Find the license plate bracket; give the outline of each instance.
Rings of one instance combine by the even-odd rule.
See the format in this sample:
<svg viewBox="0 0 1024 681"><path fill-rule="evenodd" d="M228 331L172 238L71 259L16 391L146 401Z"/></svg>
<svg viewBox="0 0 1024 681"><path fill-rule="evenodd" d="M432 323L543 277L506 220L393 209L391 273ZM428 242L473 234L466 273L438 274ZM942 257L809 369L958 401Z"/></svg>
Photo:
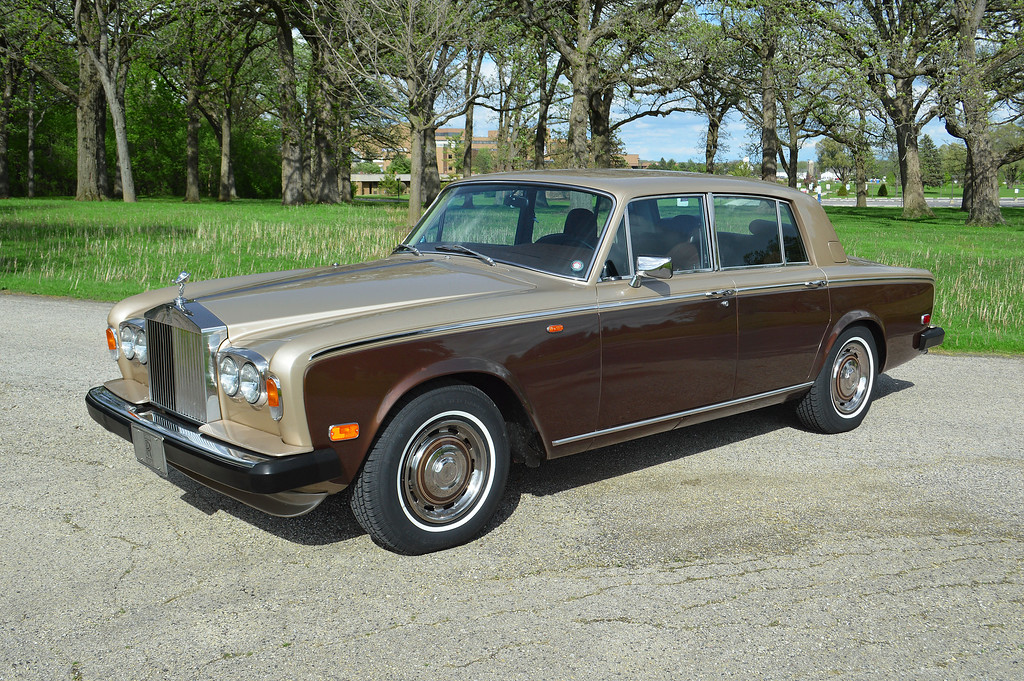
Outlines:
<svg viewBox="0 0 1024 681"><path fill-rule="evenodd" d="M140 462L156 472L163 477L168 477L168 470L163 437L133 424L132 429L132 439L134 446L136 458Z"/></svg>

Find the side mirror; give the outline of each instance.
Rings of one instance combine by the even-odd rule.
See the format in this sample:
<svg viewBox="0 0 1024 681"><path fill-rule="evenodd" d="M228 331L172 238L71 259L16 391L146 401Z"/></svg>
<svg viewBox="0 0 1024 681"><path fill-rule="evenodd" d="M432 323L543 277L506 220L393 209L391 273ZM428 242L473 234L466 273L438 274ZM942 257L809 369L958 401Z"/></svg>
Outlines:
<svg viewBox="0 0 1024 681"><path fill-rule="evenodd" d="M636 260L635 274L628 284L632 287L636 288L640 287L643 278L648 277L661 280L666 280L671 278L673 274L672 263L672 259L668 257L646 256L638 256Z"/></svg>

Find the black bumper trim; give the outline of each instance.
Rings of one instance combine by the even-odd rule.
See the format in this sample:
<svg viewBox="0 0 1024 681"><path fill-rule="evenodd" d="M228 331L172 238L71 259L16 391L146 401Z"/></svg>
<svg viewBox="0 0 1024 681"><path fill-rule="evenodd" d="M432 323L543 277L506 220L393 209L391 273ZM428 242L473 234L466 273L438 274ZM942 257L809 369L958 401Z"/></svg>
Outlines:
<svg viewBox="0 0 1024 681"><path fill-rule="evenodd" d="M137 407L121 399L104 387L95 387L88 392L85 400L90 416L105 429L132 443L132 425L154 432L163 438L167 462L176 468L183 469L231 488L255 494L274 494L341 477L342 471L337 453L331 449L317 449L307 453L278 457L271 457L235 446L222 443L198 432L195 426L160 412L160 420L174 427L168 428L144 417L158 412L150 412L149 406Z"/></svg>
<svg viewBox="0 0 1024 681"><path fill-rule="evenodd" d="M939 327L929 327L918 334L915 340L915 347L921 352L927 352L928 349L943 344L945 333L943 328Z"/></svg>

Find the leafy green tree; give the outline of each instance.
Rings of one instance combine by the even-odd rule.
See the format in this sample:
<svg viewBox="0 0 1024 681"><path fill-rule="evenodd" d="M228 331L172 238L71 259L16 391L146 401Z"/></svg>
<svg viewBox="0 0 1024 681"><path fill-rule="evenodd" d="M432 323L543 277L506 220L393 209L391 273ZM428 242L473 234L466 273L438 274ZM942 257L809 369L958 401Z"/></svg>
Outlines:
<svg viewBox="0 0 1024 681"><path fill-rule="evenodd" d="M395 174L389 169L380 181L380 186L386 195L391 196L400 196L402 188L402 182L396 178Z"/></svg>
<svg viewBox="0 0 1024 681"><path fill-rule="evenodd" d="M952 23L950 39L944 43L933 80L937 85L939 104L947 132L965 141L968 154L968 172L964 188L962 209L969 212L968 224L991 225L1005 222L1000 209L998 181L998 167L1024 158L1024 143L999 154L993 143L993 133L1005 111L1010 108L1009 121L1020 118L1021 112L1012 108L1020 97L1021 71L1024 67L1024 50L1021 43L1021 30L1024 19L1024 5L1018 1L1000 2L993 0L954 0L948 14Z"/></svg>
<svg viewBox="0 0 1024 681"><path fill-rule="evenodd" d="M816 15L816 20L836 41L837 46L848 55L847 67L866 82L880 102L895 130L900 182L903 190L903 216L909 219L933 214L924 199L918 144L921 129L936 114L931 106L932 89L918 87L921 78L936 71L936 53L946 36L951 0L908 0L895 4L888 0L835 0Z"/></svg>
<svg viewBox="0 0 1024 681"><path fill-rule="evenodd" d="M838 177L839 181L845 184L850 176L854 171L854 160L846 147L831 139L825 138L817 142L816 149L818 164L821 170L834 172Z"/></svg>
<svg viewBox="0 0 1024 681"><path fill-rule="evenodd" d="M396 155L387 168L387 172L395 175L402 174L410 174L412 169L410 159L402 154Z"/></svg>
<svg viewBox="0 0 1024 681"><path fill-rule="evenodd" d="M360 174L378 174L381 172L378 165L369 161L360 161L352 165L352 172Z"/></svg>
<svg viewBox="0 0 1024 681"><path fill-rule="evenodd" d="M941 167L941 171L944 177L948 177L962 185L965 178L967 166L967 150L964 144L959 143L943 144L938 150Z"/></svg>
<svg viewBox="0 0 1024 681"><path fill-rule="evenodd" d="M941 158L940 160L938 149L929 135L923 135L920 140L919 145L923 185L931 187L937 187L943 185L943 176Z"/></svg>

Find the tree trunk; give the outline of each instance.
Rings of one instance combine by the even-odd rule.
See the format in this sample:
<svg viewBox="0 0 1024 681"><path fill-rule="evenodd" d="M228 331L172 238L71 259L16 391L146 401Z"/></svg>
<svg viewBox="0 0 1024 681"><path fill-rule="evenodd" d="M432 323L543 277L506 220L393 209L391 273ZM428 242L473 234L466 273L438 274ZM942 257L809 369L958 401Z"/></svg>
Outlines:
<svg viewBox="0 0 1024 681"><path fill-rule="evenodd" d="M424 155L424 129L414 121L410 119L411 131L411 147L410 151L411 177L407 221L410 228L417 222L422 212L423 201L422 182L425 162Z"/></svg>
<svg viewBox="0 0 1024 681"><path fill-rule="evenodd" d="M336 89L328 86L323 75L325 71L324 56L317 43L311 42L313 57L308 80L309 86L307 101L311 116L310 134L311 142L311 161L310 165L312 202L323 204L335 204L340 201L339 188L337 149L335 145L338 126L337 114Z"/></svg>
<svg viewBox="0 0 1024 681"><path fill-rule="evenodd" d="M911 120L906 122L901 122L896 125L896 130L900 149L901 184L903 192L903 218L914 219L934 215L925 201L918 149L917 130L916 122Z"/></svg>
<svg viewBox="0 0 1024 681"><path fill-rule="evenodd" d="M347 91L341 106L340 124L338 134L338 142L337 146L340 151L338 179L339 192L341 201L345 203L352 203L353 199L351 176L351 98Z"/></svg>
<svg viewBox="0 0 1024 681"><path fill-rule="evenodd" d="M424 166L422 178L423 188L422 203L423 207L429 206L439 194L441 185L436 150L436 129L430 125L423 132L423 154Z"/></svg>
<svg viewBox="0 0 1024 681"><path fill-rule="evenodd" d="M106 105L103 88L100 84L96 69L84 48L79 47L79 95L76 110L77 140L77 179L76 200L83 201L104 200L106 193L106 168L105 135Z"/></svg>
<svg viewBox="0 0 1024 681"><path fill-rule="evenodd" d="M1005 223L1000 207L998 173L998 160L988 135L984 134L978 136L968 148L971 161L972 177L971 181L972 195L967 225L990 226Z"/></svg>
<svg viewBox="0 0 1024 681"><path fill-rule="evenodd" d="M283 7L275 4L276 26L276 38L279 61L279 112L281 121L282 139L281 157L282 169L282 204L286 206L300 205L304 200L303 183L303 160L301 123L302 117L301 106L298 101L292 32L292 28Z"/></svg>
<svg viewBox="0 0 1024 681"><path fill-rule="evenodd" d="M863 151L857 150L854 154L855 175L856 189L856 206L860 208L867 207L867 160Z"/></svg>
<svg viewBox="0 0 1024 681"><path fill-rule="evenodd" d="M777 167L776 160L778 153L777 120L777 98L773 64L775 51L775 46L769 42L763 47L761 55L762 132L761 141L762 150L761 179L773 183L777 181Z"/></svg>
<svg viewBox="0 0 1024 681"><path fill-rule="evenodd" d="M186 115L187 119L186 142L186 188L184 201L191 203L200 203L199 172L199 132L200 124L199 93L194 83L189 85L186 97Z"/></svg>
<svg viewBox="0 0 1024 681"><path fill-rule="evenodd" d="M790 125L789 134L789 163L783 162L785 172L787 173L787 178L788 186L795 189L798 184L797 171L799 164L799 143L797 139L798 132L793 125ZM782 151L780 147L780 158L782 155Z"/></svg>
<svg viewBox="0 0 1024 681"><path fill-rule="evenodd" d="M0 101L0 199L10 199L10 174L8 161L10 112L12 108L14 92L14 78L13 65L6 60L3 64L4 78L2 97Z"/></svg>
<svg viewBox="0 0 1024 681"><path fill-rule="evenodd" d="M589 118L589 107L591 99L589 73L586 63L581 59L572 67L572 81L573 97L570 110L568 142L569 148L569 168L587 168L591 157L587 137Z"/></svg>
<svg viewBox="0 0 1024 681"><path fill-rule="evenodd" d="M474 123L474 103L469 103L466 111L463 138L464 145L462 163L463 177L472 177ZM476 94L484 53L480 51L475 60L467 58L464 93L467 103Z"/></svg>
<svg viewBox="0 0 1024 681"><path fill-rule="evenodd" d="M127 138L126 119L113 84L101 71L99 74L107 96L108 104L114 129L118 163L123 197L123 202L136 202L136 196Z"/></svg>
<svg viewBox="0 0 1024 681"><path fill-rule="evenodd" d="M26 193L28 198L34 198L35 190L35 140L36 128L38 124L35 113L35 98L36 90L34 74L29 80L28 89L27 116L27 157L26 180Z"/></svg>
<svg viewBox="0 0 1024 681"><path fill-rule="evenodd" d="M533 144L533 168L539 170L545 167L549 112L556 92L556 88L565 64L564 58L560 58L554 72L549 80L547 72L547 54L546 50L542 53L541 76L539 87L540 97L539 101L537 125L535 132Z"/></svg>
<svg viewBox="0 0 1024 681"><path fill-rule="evenodd" d="M591 130L591 140L593 156L593 167L600 168L610 168L612 164L612 148L610 110L614 94L614 88L605 88L591 98L589 115Z"/></svg>
<svg viewBox="0 0 1024 681"><path fill-rule="evenodd" d="M225 104L220 119L220 165L218 201L223 202L230 202L233 198L234 190L231 155L232 133L232 114L230 104Z"/></svg>
<svg viewBox="0 0 1024 681"><path fill-rule="evenodd" d="M705 148L705 173L714 174L715 170L715 160L719 144L721 121L713 114L709 112L708 119L708 123L707 136Z"/></svg>

